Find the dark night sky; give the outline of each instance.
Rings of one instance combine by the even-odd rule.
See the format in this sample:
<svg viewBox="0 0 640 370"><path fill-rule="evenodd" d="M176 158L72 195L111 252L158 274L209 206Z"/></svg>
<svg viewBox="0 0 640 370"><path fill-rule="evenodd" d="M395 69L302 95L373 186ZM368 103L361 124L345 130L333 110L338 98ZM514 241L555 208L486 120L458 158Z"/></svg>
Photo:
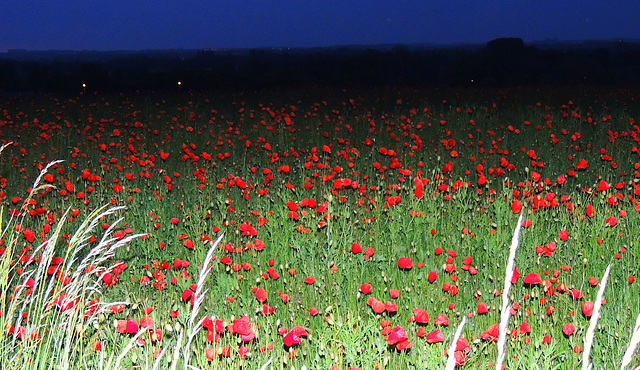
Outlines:
<svg viewBox="0 0 640 370"><path fill-rule="evenodd" d="M343 0L299 0L295 1L273 0L90 0L3 0L0 6L0 53L12 48L38 50L59 49L120 50L188 48L311 47L317 46L419 43L437 44L482 43L498 37L521 37L527 42L547 39L570 40L599 39L640 39L640 1L542 0L535 1L513 0L434 0L355 1Z"/></svg>

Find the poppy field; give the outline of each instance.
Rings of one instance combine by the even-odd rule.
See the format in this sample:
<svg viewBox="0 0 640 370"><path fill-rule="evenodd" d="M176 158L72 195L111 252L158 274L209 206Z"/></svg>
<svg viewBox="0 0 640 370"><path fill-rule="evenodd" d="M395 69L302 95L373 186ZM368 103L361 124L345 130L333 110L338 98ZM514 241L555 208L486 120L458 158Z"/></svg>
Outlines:
<svg viewBox="0 0 640 370"><path fill-rule="evenodd" d="M639 240L640 208L640 106L637 90L557 88L496 89L355 89L263 90L243 93L161 92L102 94L89 89L73 96L13 96L0 98L0 201L2 205L0 251L0 363L9 368L135 369L306 368L332 369L445 368L450 357L457 368L496 368L500 333L506 339L503 365L508 369L585 369L584 356L596 368L640 367L634 344L640 340ZM508 262L514 231L521 233L514 261ZM594 316L591 341L586 340Z"/></svg>

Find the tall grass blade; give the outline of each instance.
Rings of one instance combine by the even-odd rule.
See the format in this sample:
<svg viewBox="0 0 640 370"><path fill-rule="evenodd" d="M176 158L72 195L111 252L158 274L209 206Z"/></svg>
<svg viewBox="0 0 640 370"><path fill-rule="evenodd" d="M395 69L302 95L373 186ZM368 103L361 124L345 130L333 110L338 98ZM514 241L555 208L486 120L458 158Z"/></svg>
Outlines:
<svg viewBox="0 0 640 370"><path fill-rule="evenodd" d="M634 354L640 342L640 314L638 314L630 342L627 348L623 357L620 369L622 370L628 366L631 362ZM639 367L634 370L640 369Z"/></svg>
<svg viewBox="0 0 640 370"><path fill-rule="evenodd" d="M518 219L517 225L515 229L511 244L509 257L506 268L502 299L501 318L499 328L499 336L497 344L498 352L498 357L496 361L496 369L500 370L504 361L506 350L505 346L507 335L507 328L510 316L509 303L509 295L512 284L511 280L513 276L515 262L516 252L519 245L520 233L523 221L523 214L521 213Z"/></svg>
<svg viewBox="0 0 640 370"><path fill-rule="evenodd" d="M582 358L582 370L589 370L594 366L590 361L590 354L594 340L595 330L599 319L603 296L607 283L611 267L611 263L607 267L600 283L600 287L597 294L593 312L590 320L590 324L587 330L584 341L584 350Z"/></svg>
<svg viewBox="0 0 640 370"><path fill-rule="evenodd" d="M194 303L189 321L188 336L187 343L183 351L184 365L185 370L187 369L190 357L189 349L193 339L197 333L201 330L204 317L199 320L195 326L194 325L195 318L198 316L200 308L207 290L202 290L207 276L210 272L212 267L210 264L213 258L213 254L224 236L223 232L215 242L211 242L211 246L207 253L200 271L196 289Z"/></svg>
<svg viewBox="0 0 640 370"><path fill-rule="evenodd" d="M456 331L453 341L449 347L448 359L447 361L445 370L453 370L456 366L455 351L456 353L457 342L461 335L464 326L466 321L466 316L464 316Z"/></svg>

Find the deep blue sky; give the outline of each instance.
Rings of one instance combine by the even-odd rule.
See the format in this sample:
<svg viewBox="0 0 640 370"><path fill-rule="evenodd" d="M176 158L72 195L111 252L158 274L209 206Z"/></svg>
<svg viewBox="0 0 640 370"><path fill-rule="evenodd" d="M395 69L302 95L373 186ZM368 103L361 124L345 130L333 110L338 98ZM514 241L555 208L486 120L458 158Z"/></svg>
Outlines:
<svg viewBox="0 0 640 370"><path fill-rule="evenodd" d="M180 48L224 48L291 47L394 43L424 43L439 44L482 43L498 37L522 37L526 42L548 39L568 40L629 38L640 39L640 1L544 0L389 0L292 0L23 0L2 0L0 6L0 53L12 47L36 50L57 49L124 50Z"/></svg>

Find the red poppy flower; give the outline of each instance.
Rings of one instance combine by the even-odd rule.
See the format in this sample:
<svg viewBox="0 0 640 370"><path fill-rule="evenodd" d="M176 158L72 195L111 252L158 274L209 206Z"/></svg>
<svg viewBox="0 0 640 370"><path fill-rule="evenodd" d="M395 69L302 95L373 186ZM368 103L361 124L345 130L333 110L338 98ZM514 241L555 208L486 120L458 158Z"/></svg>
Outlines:
<svg viewBox="0 0 640 370"><path fill-rule="evenodd" d="M289 209L291 211L297 211L298 207L296 203L293 201L291 200L287 202L286 205Z"/></svg>
<svg viewBox="0 0 640 370"><path fill-rule="evenodd" d="M155 324L152 318L148 316L144 315L140 320L140 326L144 328L148 328L153 329L155 326Z"/></svg>
<svg viewBox="0 0 640 370"><path fill-rule="evenodd" d="M427 313L424 309L418 308L414 309L413 310L414 318L415 322L422 324L427 324L429 321L429 317Z"/></svg>
<svg viewBox="0 0 640 370"><path fill-rule="evenodd" d="M398 326L397 326L392 329L392 330L387 339L387 343L390 345L396 344L397 343L408 339L408 337L407 333L402 327Z"/></svg>
<svg viewBox="0 0 640 370"><path fill-rule="evenodd" d="M171 218L170 220L171 224L175 224L174 225L178 223L179 221L179 219L177 218Z"/></svg>
<svg viewBox="0 0 640 370"><path fill-rule="evenodd" d="M138 332L139 328L139 326L136 320L129 318L131 319L127 319L126 324L126 331L131 334L134 334Z"/></svg>
<svg viewBox="0 0 640 370"><path fill-rule="evenodd" d="M488 327L487 331L483 331L481 334L481 338L484 340L491 341L497 341L499 337L499 324L493 324Z"/></svg>
<svg viewBox="0 0 640 370"><path fill-rule="evenodd" d="M571 323L569 323L562 326L563 333L567 336L569 336L573 334L575 330L575 328L573 324Z"/></svg>
<svg viewBox="0 0 640 370"><path fill-rule="evenodd" d="M439 314L434 321L434 325L439 326L447 326L449 323L448 318L447 320L446 315L442 314Z"/></svg>
<svg viewBox="0 0 640 370"><path fill-rule="evenodd" d="M213 361L217 355L217 353L216 348L208 348L205 350L205 354L209 362Z"/></svg>
<svg viewBox="0 0 640 370"><path fill-rule="evenodd" d="M561 230L558 234L561 240L566 241L568 240L568 237L569 235L567 230Z"/></svg>
<svg viewBox="0 0 640 370"><path fill-rule="evenodd" d="M534 171L531 173L531 177L534 183L535 181L536 183L540 181L541 176L538 172Z"/></svg>
<svg viewBox="0 0 640 370"><path fill-rule="evenodd" d="M120 313L124 311L124 307L117 305L115 306L111 306L111 313Z"/></svg>
<svg viewBox="0 0 640 370"><path fill-rule="evenodd" d="M312 306L309 310L310 315L312 316L316 316L319 312L319 310L317 308L313 307Z"/></svg>
<svg viewBox="0 0 640 370"><path fill-rule="evenodd" d="M587 161L583 159L578 162L578 163L575 167L576 170L583 170L587 168Z"/></svg>
<svg viewBox="0 0 640 370"><path fill-rule="evenodd" d="M513 274L511 279L511 283L514 284L516 284L519 277L520 275L517 266L514 269Z"/></svg>
<svg viewBox="0 0 640 370"><path fill-rule="evenodd" d="M379 314L385 311L385 308L384 303L372 297L367 303L369 304L374 312L374 313Z"/></svg>
<svg viewBox="0 0 640 370"><path fill-rule="evenodd" d="M260 288L257 288L255 292L256 299L261 303L265 302L267 299L267 293L264 289Z"/></svg>
<svg viewBox="0 0 640 370"><path fill-rule="evenodd" d="M440 330L436 330L426 335L426 341L431 344L444 342L445 338L443 332Z"/></svg>
<svg viewBox="0 0 640 370"><path fill-rule="evenodd" d="M485 314L489 311L488 308L485 303L481 302L479 302L477 306L477 310L478 314Z"/></svg>
<svg viewBox="0 0 640 370"><path fill-rule="evenodd" d="M385 306L385 310L390 313L394 313L397 312L398 308L397 304L396 304L392 302L388 301L383 305Z"/></svg>
<svg viewBox="0 0 640 370"><path fill-rule="evenodd" d="M35 239L35 235L33 231L29 229L24 228L22 231L24 236L27 240L29 243L33 243Z"/></svg>
<svg viewBox="0 0 640 370"><path fill-rule="evenodd" d="M253 331L249 322L249 318L245 315L240 318L235 320L232 324L232 328L233 332L239 334L242 341L250 341L255 338L255 334Z"/></svg>
<svg viewBox="0 0 640 370"><path fill-rule="evenodd" d="M522 209L523 204L522 203L522 202L517 199L515 199L512 203L511 205L512 211L514 214L518 214Z"/></svg>
<svg viewBox="0 0 640 370"><path fill-rule="evenodd" d="M437 272L435 271L431 271L428 276L428 280L432 283L437 279Z"/></svg>
<svg viewBox="0 0 640 370"><path fill-rule="evenodd" d="M407 257L401 257L398 262L398 265L400 269L410 269L413 267L413 263L411 259Z"/></svg>
<svg viewBox="0 0 640 370"><path fill-rule="evenodd" d="M574 288L574 289L569 290L569 295L574 299L579 299L583 298L584 295L582 291Z"/></svg>
<svg viewBox="0 0 640 370"><path fill-rule="evenodd" d="M536 285L541 283L542 281L541 276L535 273L529 273L524 279L524 283L532 285Z"/></svg>
<svg viewBox="0 0 640 370"><path fill-rule="evenodd" d="M127 332L127 320L117 320L116 323L116 330L119 334L123 334Z"/></svg>
<svg viewBox="0 0 640 370"><path fill-rule="evenodd" d="M353 243L351 247L351 252L355 254L360 253L362 252L362 248L361 248L360 244L356 243Z"/></svg>
<svg viewBox="0 0 640 370"><path fill-rule="evenodd" d="M315 283L316 279L312 276L310 276L304 279L304 281L305 283L310 285Z"/></svg>
<svg viewBox="0 0 640 370"><path fill-rule="evenodd" d="M184 302L186 302L190 299L191 299L193 295L193 291L190 289L185 289L182 294L182 298Z"/></svg>
<svg viewBox="0 0 640 370"><path fill-rule="evenodd" d="M265 248L266 246L262 240L258 239L256 239L253 245L253 249L257 250L258 251L264 250L264 246Z"/></svg>
<svg viewBox="0 0 640 370"><path fill-rule="evenodd" d="M605 191L609 189L610 187L610 186L606 181L602 180L600 180L597 190L600 191Z"/></svg>
<svg viewBox="0 0 640 370"><path fill-rule="evenodd" d="M257 234L257 230L252 226L247 223L249 222L247 222L240 225L240 230L242 234L242 235L249 236L256 236Z"/></svg>
<svg viewBox="0 0 640 370"><path fill-rule="evenodd" d="M593 218L595 214L595 209L592 204L587 204L586 209L586 214L591 218Z"/></svg>
<svg viewBox="0 0 640 370"><path fill-rule="evenodd" d="M401 351L402 350L406 349L410 349L412 345L411 341L409 341L408 339L399 342L396 344L396 348Z"/></svg>
<svg viewBox="0 0 640 370"><path fill-rule="evenodd" d="M566 181L566 177L565 176L561 174L562 175L558 175L556 180L559 185L563 185Z"/></svg>
<svg viewBox="0 0 640 370"><path fill-rule="evenodd" d="M224 357L230 357L231 355L231 351L232 351L231 347L227 346L223 346L221 350L220 355Z"/></svg>
<svg viewBox="0 0 640 370"><path fill-rule="evenodd" d="M582 305L582 310L583 314L587 317L591 317L593 313L594 307L594 303L590 301L584 301Z"/></svg>
<svg viewBox="0 0 640 370"><path fill-rule="evenodd" d="M267 316L273 314L275 311L273 307L266 304L264 304L263 307L263 312L262 312L264 316Z"/></svg>
<svg viewBox="0 0 640 370"><path fill-rule="evenodd" d="M371 285L367 283L363 283L360 288L360 291L364 294L370 294L372 291L372 287Z"/></svg>
<svg viewBox="0 0 640 370"><path fill-rule="evenodd" d="M300 326L297 326L291 329L291 330L283 339L284 344L288 347L290 347L301 342L301 337L304 336L308 335L308 333L304 328Z"/></svg>
<svg viewBox="0 0 640 370"><path fill-rule="evenodd" d="M531 331L531 327L526 321L522 323L520 327L520 332L524 334L530 333Z"/></svg>

